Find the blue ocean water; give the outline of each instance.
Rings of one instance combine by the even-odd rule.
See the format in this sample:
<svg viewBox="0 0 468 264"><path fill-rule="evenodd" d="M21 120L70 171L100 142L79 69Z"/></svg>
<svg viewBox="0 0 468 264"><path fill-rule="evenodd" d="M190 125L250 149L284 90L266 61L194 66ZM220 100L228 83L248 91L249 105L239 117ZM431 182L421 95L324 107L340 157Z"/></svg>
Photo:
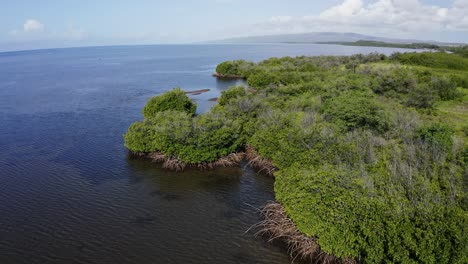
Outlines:
<svg viewBox="0 0 468 264"><path fill-rule="evenodd" d="M0 263L240 263L289 263L288 257L282 249L265 243L245 231L260 219L255 209L274 199L272 179L257 175L248 167L218 169L207 172L189 170L183 173L168 172L147 161L129 159L121 137L131 123L142 118L140 111L150 97L177 87L187 90L210 89L207 93L191 96L199 105L198 112L207 111L213 103L208 100L238 81L220 81L211 76L217 64L225 60L242 59L257 61L274 56L319 55L344 55L375 52L390 54L399 49L303 44L258 44L254 45L171 45L100 47L61 49L0 53Z"/></svg>

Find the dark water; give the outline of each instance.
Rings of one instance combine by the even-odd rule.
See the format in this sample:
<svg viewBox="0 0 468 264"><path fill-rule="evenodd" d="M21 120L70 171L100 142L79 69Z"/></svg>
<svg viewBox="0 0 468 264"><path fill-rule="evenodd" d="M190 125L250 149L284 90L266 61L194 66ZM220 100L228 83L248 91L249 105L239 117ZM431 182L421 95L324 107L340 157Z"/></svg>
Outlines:
<svg viewBox="0 0 468 264"><path fill-rule="evenodd" d="M107 47L0 53L0 263L264 263L289 263L288 257L281 249L264 243L245 231L259 220L254 207L260 207L268 201L274 199L273 180L256 174L246 167L221 169L208 172L188 171L181 173L168 172L146 161L128 159L121 136L133 121L141 119L140 110L148 98L177 86L190 90L209 88L209 93L193 96L199 103L199 112L207 111L211 104L208 99L218 96L220 91L236 83L219 81L210 76L217 63L230 59L246 59L258 61L272 56L368 53L376 50L389 54L393 49L316 45L189 45L183 46L153 46Z"/></svg>

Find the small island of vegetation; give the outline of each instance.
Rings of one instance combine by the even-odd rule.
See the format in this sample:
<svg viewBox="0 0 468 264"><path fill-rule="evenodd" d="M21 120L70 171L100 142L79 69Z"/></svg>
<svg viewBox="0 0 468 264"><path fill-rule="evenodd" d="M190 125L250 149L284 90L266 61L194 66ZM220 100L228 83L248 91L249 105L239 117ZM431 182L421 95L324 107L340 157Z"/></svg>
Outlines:
<svg viewBox="0 0 468 264"><path fill-rule="evenodd" d="M152 98L143 109L144 120L132 124L125 135L125 146L134 154L163 162L165 167L180 170L188 166L203 168L235 165L245 158L256 168L275 177L275 192L277 202L267 205L262 212L266 219L257 226L258 234L268 235L271 240L281 239L287 243L292 256L324 263L468 263L468 199L467 195L468 133L468 59L460 54L434 53L397 53L389 57L379 54L346 56L297 57L273 58L257 63L242 61L224 62L217 67L217 75L245 78L249 87L232 87L222 93L217 104L207 113L195 115L196 106L182 90L177 89Z"/></svg>

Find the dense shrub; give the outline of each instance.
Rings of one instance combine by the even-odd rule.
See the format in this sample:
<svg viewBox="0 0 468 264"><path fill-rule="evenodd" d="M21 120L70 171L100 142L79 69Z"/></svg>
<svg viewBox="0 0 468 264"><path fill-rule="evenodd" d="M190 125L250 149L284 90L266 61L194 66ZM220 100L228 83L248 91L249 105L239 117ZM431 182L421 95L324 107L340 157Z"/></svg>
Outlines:
<svg viewBox="0 0 468 264"><path fill-rule="evenodd" d="M125 145L134 152L159 152L187 163L203 164L240 150L247 144L252 145L261 157L260 161L276 169L275 194L300 232L317 239L323 252L342 258L351 258L363 263L468 263L468 226L466 182L466 167L468 159L467 135L464 90L456 87L468 80L461 68L465 59L452 54L438 53L421 54L395 54L391 59L378 55L299 57L272 58L256 64L239 61L224 63L218 67L225 74L242 74L256 91L247 92L243 87L232 87L222 93L218 104L207 113L194 117L191 108L168 107L169 111L161 111L159 106L141 122L134 123L125 135Z"/></svg>
<svg viewBox="0 0 468 264"><path fill-rule="evenodd" d="M230 119L222 113L217 113L207 114L193 118L189 114L178 111L165 111L163 112L157 112L153 117L145 119L145 121L132 124L124 136L126 148L134 152L159 152L171 157L175 157L186 163L193 164L215 161L220 158L236 151L243 145L242 126L240 121Z"/></svg>
<svg viewBox="0 0 468 264"><path fill-rule="evenodd" d="M385 183L385 177L370 174L363 175L357 171L351 171L322 164L321 167L306 167L298 165L282 170L277 174L275 186L276 197L285 206L288 213L294 220L299 229L308 235L316 237L322 249L341 258L359 257L364 263L464 263L466 250L464 243L467 243L466 235L462 235L466 230L467 221L463 211L458 207L442 203L436 204L432 203L429 208L424 205L428 200L413 202L399 195L396 188ZM391 188L393 192L384 193L386 188ZM415 184L422 184L415 179Z"/></svg>
<svg viewBox="0 0 468 264"><path fill-rule="evenodd" d="M265 88L271 85L274 85L278 83L277 76L275 73L267 71L258 71L252 74L251 74L247 80L247 84L251 87L255 88L256 89L260 89Z"/></svg>
<svg viewBox="0 0 468 264"><path fill-rule="evenodd" d="M393 56L392 55L392 59L402 63L403 64L424 66L428 67L437 68L459 70L468 70L468 59L457 55L443 52L424 52L422 53L400 53Z"/></svg>
<svg viewBox="0 0 468 264"><path fill-rule="evenodd" d="M420 128L417 132L417 136L423 141L443 150L448 153L452 149L453 141L452 137L453 135L453 130L446 125L438 123Z"/></svg>
<svg viewBox="0 0 468 264"><path fill-rule="evenodd" d="M381 71L376 73L376 78L378 84L372 87L373 91L379 94L384 94L393 91L399 93L403 93L405 94L414 89L417 83L415 76L411 72L406 69L399 67L391 69Z"/></svg>
<svg viewBox="0 0 468 264"><path fill-rule="evenodd" d="M125 142L125 146L130 150L136 152L164 152L165 154L172 155L176 153L178 148L186 143L188 138L192 133L192 120L191 115L184 112L169 110L171 111L157 112L151 117L146 119L142 122L137 122L132 124L124 136Z"/></svg>
<svg viewBox="0 0 468 264"><path fill-rule="evenodd" d="M356 93L345 93L326 101L322 109L325 115L332 121L348 130L359 128L366 128L373 129L379 132L383 132L387 130L390 122L389 115L382 106L379 105L373 98L369 98L369 95Z"/></svg>
<svg viewBox="0 0 468 264"><path fill-rule="evenodd" d="M222 63L217 66L216 71L219 74L229 76L237 76L248 77L252 68L255 65L251 62L250 62L242 60L237 60L233 61L227 61Z"/></svg>
<svg viewBox="0 0 468 264"><path fill-rule="evenodd" d="M192 136L187 140L186 144L177 150L176 154L179 159L185 162L194 164L214 161L229 154L238 151L243 144L242 129L241 123L237 120L228 119L223 113L209 113L204 115L199 116L194 119Z"/></svg>
<svg viewBox="0 0 468 264"><path fill-rule="evenodd" d="M435 96L434 92L429 84L423 83L418 85L417 85L409 94L405 103L408 106L417 108L428 109L433 108L435 101Z"/></svg>
<svg viewBox="0 0 468 264"><path fill-rule="evenodd" d="M227 90L223 91L222 91L221 95L218 100L218 104L221 105L225 105L232 99L239 97L245 96L246 94L246 92L245 87L241 86L236 86L238 87L229 87Z"/></svg>
<svg viewBox="0 0 468 264"><path fill-rule="evenodd" d="M179 88L175 89L158 96L155 96L150 99L145 106L142 111L145 118L149 118L155 116L159 112L170 110L180 111L185 112L191 114L195 114L196 108L196 104L186 95L184 91Z"/></svg>
<svg viewBox="0 0 468 264"><path fill-rule="evenodd" d="M462 95L457 91L457 87L453 81L449 78L445 76L442 77L433 77L431 81L431 86L432 90L436 92L441 99L442 100L446 101L447 100L453 100L458 98Z"/></svg>
<svg viewBox="0 0 468 264"><path fill-rule="evenodd" d="M130 150L134 152L150 152L158 150L152 146L152 142L155 136L155 133L152 126L151 126L146 122L134 122L128 129L124 136L125 142L125 147Z"/></svg>

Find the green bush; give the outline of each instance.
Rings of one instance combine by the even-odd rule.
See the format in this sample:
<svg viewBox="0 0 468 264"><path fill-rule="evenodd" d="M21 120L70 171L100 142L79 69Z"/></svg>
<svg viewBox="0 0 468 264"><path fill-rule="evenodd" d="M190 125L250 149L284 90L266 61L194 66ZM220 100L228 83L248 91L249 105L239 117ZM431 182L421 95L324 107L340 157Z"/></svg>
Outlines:
<svg viewBox="0 0 468 264"><path fill-rule="evenodd" d="M272 72L268 71L258 71L254 73L253 73L249 76L247 80L247 84L251 87L259 90L267 87L271 85L276 85L278 82L278 78L276 74Z"/></svg>
<svg viewBox="0 0 468 264"><path fill-rule="evenodd" d="M455 54L451 54L443 52L424 52L422 53L400 53L393 56L392 55L392 59L397 61L403 64L412 65L416 65L429 67L436 68L458 70L468 70L468 58L464 58L460 56Z"/></svg>
<svg viewBox="0 0 468 264"><path fill-rule="evenodd" d="M376 102L376 100L365 94L353 93L343 93L343 94L330 99L325 102L322 108L323 113L332 121L348 130L352 130L358 128L367 128L375 130L379 132L385 132L389 127L390 119L389 115L381 105Z"/></svg>
<svg viewBox="0 0 468 264"><path fill-rule="evenodd" d="M435 103L435 97L434 92L429 84L423 83L418 85L409 93L409 94L405 103L406 105L407 106L424 109L432 109Z"/></svg>
<svg viewBox="0 0 468 264"><path fill-rule="evenodd" d="M162 152L170 156L177 153L177 148L186 144L188 137L191 136L192 130L192 120L191 115L184 112L169 110L171 111L158 112L153 116L144 120L143 122L136 122L132 124L124 136L125 142L125 146L130 150L136 152Z"/></svg>
<svg viewBox="0 0 468 264"><path fill-rule="evenodd" d="M269 159L278 170L275 174L275 198L283 204L289 216L303 234L316 238L322 250L341 258L354 258L363 263L468 263L468 198L465 179L468 154L466 125L465 103L454 87L468 82L464 70L452 70L463 67L464 59L457 55L441 53L397 54L390 59L377 55L299 57L272 58L256 64L239 61L223 63L219 66L221 73L245 76L249 85L258 90L247 93L243 87L232 87L222 93L218 104L207 113L193 117L192 107L155 107L143 121L132 124L124 137L127 148L136 152L160 152L188 163L206 163L240 150L247 144L252 145L263 158ZM360 64L354 74L354 64Z"/></svg>
<svg viewBox="0 0 468 264"><path fill-rule="evenodd" d="M457 87L455 83L449 78L445 76L441 77L433 77L431 81L431 86L432 90L436 92L441 99L441 100L445 101L449 100L453 100L461 97L461 93L457 91Z"/></svg>
<svg viewBox="0 0 468 264"><path fill-rule="evenodd" d="M142 153L150 152L158 150L152 146L152 142L155 137L155 133L152 127L148 123L144 122L134 122L128 129L124 136L125 142L125 147L130 150L134 152L144 152Z"/></svg>
<svg viewBox="0 0 468 264"><path fill-rule="evenodd" d="M176 88L169 92L167 92L161 95L152 97L147 103L144 108L142 112L145 118L150 118L154 116L159 112L170 110L179 111L185 112L189 114L195 114L196 109L196 105L185 93L182 89Z"/></svg>
<svg viewBox="0 0 468 264"><path fill-rule="evenodd" d="M417 134L418 138L425 142L443 150L448 153L452 149L453 141L452 137L454 132L451 128L443 124L438 123L423 127L417 130Z"/></svg>
<svg viewBox="0 0 468 264"><path fill-rule="evenodd" d="M187 163L194 164L214 161L231 153L238 151L240 147L244 144L244 138L242 134L242 125L240 120L232 120L222 113L209 113L193 118L188 114L183 112L170 110L172 111L157 112L153 117L145 119L145 121L132 124L124 136L126 148L134 152L159 152L171 157L176 157L180 160Z"/></svg>
<svg viewBox="0 0 468 264"><path fill-rule="evenodd" d="M321 167L309 167L299 164L280 171L276 176L275 189L276 197L285 207L287 212L301 231L310 236L317 238L322 250L342 258L355 258L359 256L363 263L463 263L467 260L465 256L467 237L464 233L468 224L466 213L458 207L452 204L447 205L444 200L436 202L428 200L416 201L409 200L397 192L404 187L396 182L388 183L385 175L364 175L360 172L334 166L328 166L322 163ZM424 178L412 179L417 185L426 187Z"/></svg>
<svg viewBox="0 0 468 264"><path fill-rule="evenodd" d="M411 72L406 69L402 68L396 68L386 71L378 72L376 78L378 84L372 87L373 91L379 94L384 94L392 91L405 94L414 89L417 83L415 76Z"/></svg>
<svg viewBox="0 0 468 264"><path fill-rule="evenodd" d="M233 61L227 61L220 64L216 67L216 71L218 74L225 75L230 76L228 75L235 76L248 77L252 68L253 68L254 64L254 63L242 60L237 60Z"/></svg>
<svg viewBox="0 0 468 264"><path fill-rule="evenodd" d="M193 130L192 136L188 139L187 144L181 147L177 152L177 157L181 160L188 163L200 163L213 161L230 154L238 151L244 143L242 135L242 126L239 120L231 120L221 113L209 113L199 116L194 119Z"/></svg>
<svg viewBox="0 0 468 264"><path fill-rule="evenodd" d="M233 99L247 95L246 94L246 92L245 87L241 86L235 86L233 87L229 87L227 90L223 91L222 91L221 95L218 100L218 104L221 105L225 105L232 99Z"/></svg>

